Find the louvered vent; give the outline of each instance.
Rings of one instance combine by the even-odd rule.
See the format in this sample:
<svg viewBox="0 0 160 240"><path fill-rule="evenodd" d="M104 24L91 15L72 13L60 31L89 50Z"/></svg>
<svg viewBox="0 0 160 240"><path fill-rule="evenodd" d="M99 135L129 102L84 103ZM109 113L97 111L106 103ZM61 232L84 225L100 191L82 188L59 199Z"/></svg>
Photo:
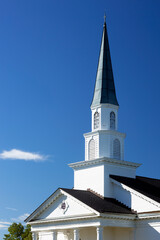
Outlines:
<svg viewBox="0 0 160 240"><path fill-rule="evenodd" d="M115 113L112 111L110 114L110 129L114 130L115 128Z"/></svg>
<svg viewBox="0 0 160 240"><path fill-rule="evenodd" d="M99 113L97 112L95 112L94 117L94 129L95 129L99 128Z"/></svg>
<svg viewBox="0 0 160 240"><path fill-rule="evenodd" d="M117 139L116 138L113 142L113 157L116 159L120 159L120 141Z"/></svg>
<svg viewBox="0 0 160 240"><path fill-rule="evenodd" d="M90 140L89 145L89 160L94 159L95 159L95 142L92 138L92 140Z"/></svg>

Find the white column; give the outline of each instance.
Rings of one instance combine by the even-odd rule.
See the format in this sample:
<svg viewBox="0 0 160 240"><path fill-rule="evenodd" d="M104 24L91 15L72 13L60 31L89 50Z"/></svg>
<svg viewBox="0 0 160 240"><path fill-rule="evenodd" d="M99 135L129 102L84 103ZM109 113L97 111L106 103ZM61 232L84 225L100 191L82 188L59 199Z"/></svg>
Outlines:
<svg viewBox="0 0 160 240"><path fill-rule="evenodd" d="M32 234L32 238L33 240L37 240L37 235L34 231Z"/></svg>
<svg viewBox="0 0 160 240"><path fill-rule="evenodd" d="M74 240L79 240L79 229L74 229Z"/></svg>
<svg viewBox="0 0 160 240"><path fill-rule="evenodd" d="M57 240L57 233L58 232L54 231L52 233L52 240Z"/></svg>
<svg viewBox="0 0 160 240"><path fill-rule="evenodd" d="M97 229L97 240L103 240L103 227L97 227L96 231Z"/></svg>

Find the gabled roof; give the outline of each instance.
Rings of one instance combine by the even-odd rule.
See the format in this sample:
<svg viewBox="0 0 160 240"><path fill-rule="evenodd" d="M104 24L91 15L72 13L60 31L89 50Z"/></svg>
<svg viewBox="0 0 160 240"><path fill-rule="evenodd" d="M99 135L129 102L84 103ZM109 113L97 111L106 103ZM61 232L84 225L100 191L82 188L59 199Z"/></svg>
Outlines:
<svg viewBox="0 0 160 240"><path fill-rule="evenodd" d="M112 66L110 54L109 44L107 32L106 22L104 22L102 39L98 66L96 80L94 94L92 102L91 107L94 107L100 104L107 104L105 103L116 105L118 106L119 105L117 100L116 95L114 80L112 68Z"/></svg>
<svg viewBox="0 0 160 240"><path fill-rule="evenodd" d="M104 198L99 196L95 194L90 191L81 190L69 189L62 188L62 190L69 194L77 199L100 213L112 213L129 214L133 214L134 212L129 208L125 205L113 198Z"/></svg>
<svg viewBox="0 0 160 240"><path fill-rule="evenodd" d="M120 176L110 175L111 178L133 189L150 198L153 200L158 201L156 202L160 203L160 180L158 179L148 178L146 177L136 176L136 178L132 178L124 177Z"/></svg>
<svg viewBox="0 0 160 240"><path fill-rule="evenodd" d="M25 219L25 222L30 222L36 220L37 220L37 216L44 211L48 207L53 203L53 205L56 198L65 192L83 203L89 207L97 212L102 213L108 213L127 214L134 214L134 212L129 208L127 206L112 198L103 198L95 194L90 191L70 189L63 188L59 188L48 198L32 213Z"/></svg>

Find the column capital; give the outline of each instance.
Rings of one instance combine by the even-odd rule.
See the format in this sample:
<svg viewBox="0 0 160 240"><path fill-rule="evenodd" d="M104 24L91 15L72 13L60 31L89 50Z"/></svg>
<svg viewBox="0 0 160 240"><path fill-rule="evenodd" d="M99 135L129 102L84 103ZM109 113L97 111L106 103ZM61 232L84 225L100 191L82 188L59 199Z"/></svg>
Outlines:
<svg viewBox="0 0 160 240"><path fill-rule="evenodd" d="M102 226L98 226L97 229L97 231L103 231L103 227Z"/></svg>

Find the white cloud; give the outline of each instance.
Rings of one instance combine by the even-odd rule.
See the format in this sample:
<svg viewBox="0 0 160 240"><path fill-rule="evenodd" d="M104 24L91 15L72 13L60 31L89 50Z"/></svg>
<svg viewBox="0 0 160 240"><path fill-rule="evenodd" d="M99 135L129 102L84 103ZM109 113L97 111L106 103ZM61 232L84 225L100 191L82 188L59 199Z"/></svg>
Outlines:
<svg viewBox="0 0 160 240"><path fill-rule="evenodd" d="M8 207L6 207L7 210L18 211L16 208Z"/></svg>
<svg viewBox="0 0 160 240"><path fill-rule="evenodd" d="M25 214L18 216L20 217L15 218L11 218L12 221L15 222L21 222L25 220L29 215L28 213L23 213Z"/></svg>
<svg viewBox="0 0 160 240"><path fill-rule="evenodd" d="M11 222L2 221L1 219L0 224L0 229L7 229L11 224Z"/></svg>
<svg viewBox="0 0 160 240"><path fill-rule="evenodd" d="M9 226L14 222L18 223L21 222L23 223L21 224L25 225L23 222L29 215L28 213L24 213L24 214L19 216L16 218L12 218L11 217L10 222L2 219L0 219L0 230L7 229L8 229Z"/></svg>
<svg viewBox="0 0 160 240"><path fill-rule="evenodd" d="M4 150L1 154L0 152L0 159L4 159L17 160L34 161L43 161L47 159L47 156L42 155L37 153L27 152L16 149L13 149L8 151Z"/></svg>

